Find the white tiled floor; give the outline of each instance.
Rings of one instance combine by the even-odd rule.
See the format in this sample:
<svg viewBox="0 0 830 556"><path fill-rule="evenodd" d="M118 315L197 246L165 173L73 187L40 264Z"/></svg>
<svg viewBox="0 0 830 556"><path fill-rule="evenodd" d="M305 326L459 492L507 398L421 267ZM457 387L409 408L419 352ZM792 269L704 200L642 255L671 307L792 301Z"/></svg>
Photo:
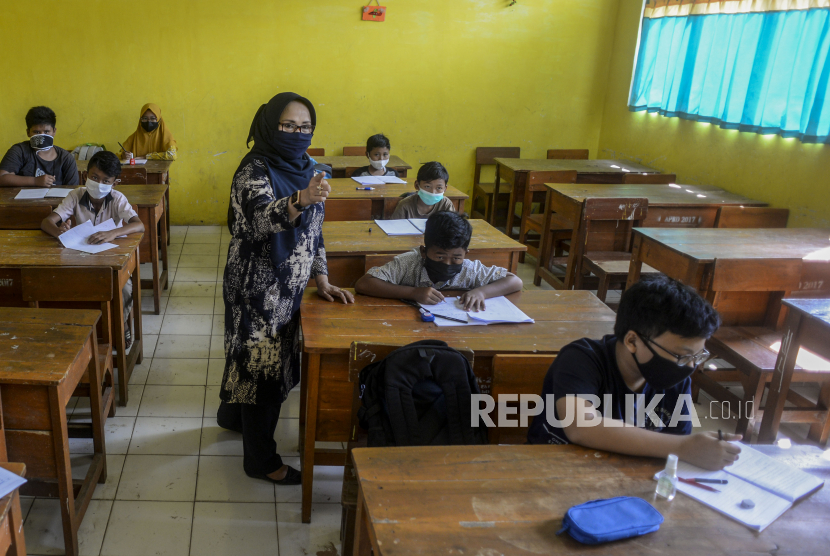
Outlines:
<svg viewBox="0 0 830 556"><path fill-rule="evenodd" d="M221 283L227 250L228 233L224 227L172 227L169 274L175 277L170 289L163 294L160 316L153 315L150 291L143 291L145 359L134 371L129 388L130 404L106 422L108 478L105 484L97 486L79 534L81 554L102 556L279 555L335 554L339 552L341 467L315 468L312 524L300 523L300 487L282 487L246 477L242 469L242 436L217 427L218 389L224 365ZM62 528L57 500L24 498L22 502L29 555L63 554ZM286 401L275 436L287 464L298 467L299 390L295 389ZM71 439L73 476L83 477L91 461L91 439ZM89 419L89 404L83 398L69 408L71 420ZM734 426L701 414L701 423L708 429L734 430ZM528 289L534 289L532 258L518 272ZM609 292L609 302L618 301L619 293ZM147 276L152 269L143 264L142 273Z"/></svg>

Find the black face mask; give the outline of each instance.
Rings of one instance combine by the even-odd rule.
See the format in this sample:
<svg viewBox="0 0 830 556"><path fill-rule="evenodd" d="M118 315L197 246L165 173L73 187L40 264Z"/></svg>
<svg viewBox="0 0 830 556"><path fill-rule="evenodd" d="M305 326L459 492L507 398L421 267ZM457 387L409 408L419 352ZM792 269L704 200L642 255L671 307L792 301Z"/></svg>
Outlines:
<svg viewBox="0 0 830 556"><path fill-rule="evenodd" d="M155 121L156 122L150 121L143 121L141 122L140 122L143 129L148 132L151 132L158 128L159 124L159 122Z"/></svg>
<svg viewBox="0 0 830 556"><path fill-rule="evenodd" d="M695 368L687 366L680 366L673 362L657 354L653 348L649 345L648 340L641 339L646 346L652 352L653 356L647 363L639 363L635 353L633 356L640 372L648 384L656 391L663 391L669 389L682 382L694 372Z"/></svg>
<svg viewBox="0 0 830 556"><path fill-rule="evenodd" d="M54 143L54 138L47 134L37 134L32 136L29 140L31 148L38 151L44 151L49 149L53 147Z"/></svg>
<svg viewBox="0 0 830 556"><path fill-rule="evenodd" d="M424 259L424 268L426 269L428 276L433 283L446 282L450 280L458 274L462 270L463 264L445 264L426 257Z"/></svg>

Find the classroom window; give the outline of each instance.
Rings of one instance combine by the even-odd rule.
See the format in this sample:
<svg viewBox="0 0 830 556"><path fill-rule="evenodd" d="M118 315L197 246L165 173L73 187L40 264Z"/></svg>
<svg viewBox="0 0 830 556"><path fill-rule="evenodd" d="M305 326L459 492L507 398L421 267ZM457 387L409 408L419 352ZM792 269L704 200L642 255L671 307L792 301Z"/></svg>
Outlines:
<svg viewBox="0 0 830 556"><path fill-rule="evenodd" d="M719 124L722 128L799 138L804 143L830 143L830 0L646 0L629 100L629 110L656 112L666 116Z"/></svg>

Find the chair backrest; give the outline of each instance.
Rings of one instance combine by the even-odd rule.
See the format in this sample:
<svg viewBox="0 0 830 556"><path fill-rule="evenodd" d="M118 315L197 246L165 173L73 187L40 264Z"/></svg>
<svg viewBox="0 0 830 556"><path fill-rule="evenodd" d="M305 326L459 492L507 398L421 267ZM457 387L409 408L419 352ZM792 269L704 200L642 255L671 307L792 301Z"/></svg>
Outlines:
<svg viewBox="0 0 830 556"><path fill-rule="evenodd" d="M308 156L326 156L326 149L319 149L315 147L316 148L311 148L307 150Z"/></svg>
<svg viewBox="0 0 830 556"><path fill-rule="evenodd" d="M541 394L544 378L555 357L554 355L495 355L493 359L492 368L491 396L496 400L496 411L490 414L493 421L498 426L498 412L503 410L503 406L515 406L515 403L499 404L498 398L499 394ZM520 444L526 442L528 426L501 428L497 426L488 430L490 444ZM515 421L516 417L512 415L511 420Z"/></svg>
<svg viewBox="0 0 830 556"><path fill-rule="evenodd" d="M580 228L579 244L584 246L584 252L609 251L617 251L630 252L632 241L632 228L640 226L648 214L648 198L586 198L583 205L582 218L585 222Z"/></svg>
<svg viewBox="0 0 830 556"><path fill-rule="evenodd" d="M547 159L560 159L581 160L585 160L589 159L589 149L549 149L547 152Z"/></svg>
<svg viewBox="0 0 830 556"><path fill-rule="evenodd" d="M676 174L656 174L626 173L622 179L622 184L675 184L677 180Z"/></svg>
<svg viewBox="0 0 830 556"><path fill-rule="evenodd" d="M396 255L394 254L365 254L364 269L364 273L369 271L371 268L378 267L382 266L394 259Z"/></svg>
<svg viewBox="0 0 830 556"><path fill-rule="evenodd" d="M715 225L716 228L786 228L789 214L789 209L756 207L728 206L724 206L720 208Z"/></svg>
<svg viewBox="0 0 830 556"><path fill-rule="evenodd" d="M147 172L145 168L141 167L134 167L124 166L120 175L117 183L121 185L136 185L147 184Z"/></svg>
<svg viewBox="0 0 830 556"><path fill-rule="evenodd" d="M348 178L352 177L353 173L358 169L361 167L346 167L344 173L344 177Z"/></svg>
<svg viewBox="0 0 830 556"><path fill-rule="evenodd" d="M473 187L481 182L481 172L482 166L489 165L496 165L495 158L520 158L520 147L476 147L476 155Z"/></svg>
<svg viewBox="0 0 830 556"><path fill-rule="evenodd" d="M50 215L52 211L51 205L30 205L28 206L0 206L0 229L9 230L37 230L41 228L41 223L43 219Z"/></svg>
<svg viewBox="0 0 830 556"><path fill-rule="evenodd" d="M363 156L366 154L366 150L365 146L343 146L343 156Z"/></svg>
<svg viewBox="0 0 830 556"><path fill-rule="evenodd" d="M339 199L327 201L325 208L325 221L333 222L336 221L355 221L372 220L372 199Z"/></svg>

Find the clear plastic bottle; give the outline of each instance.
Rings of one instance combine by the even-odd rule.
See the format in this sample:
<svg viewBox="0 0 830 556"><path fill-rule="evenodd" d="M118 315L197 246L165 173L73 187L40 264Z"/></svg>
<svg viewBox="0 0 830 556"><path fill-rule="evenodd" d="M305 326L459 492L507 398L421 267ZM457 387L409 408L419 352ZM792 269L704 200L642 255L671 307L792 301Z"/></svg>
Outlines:
<svg viewBox="0 0 830 556"><path fill-rule="evenodd" d="M667 460L665 469L658 482L656 489L656 494L661 497L669 501L673 500L676 494L677 476L677 469L678 459L677 455L669 454Z"/></svg>

